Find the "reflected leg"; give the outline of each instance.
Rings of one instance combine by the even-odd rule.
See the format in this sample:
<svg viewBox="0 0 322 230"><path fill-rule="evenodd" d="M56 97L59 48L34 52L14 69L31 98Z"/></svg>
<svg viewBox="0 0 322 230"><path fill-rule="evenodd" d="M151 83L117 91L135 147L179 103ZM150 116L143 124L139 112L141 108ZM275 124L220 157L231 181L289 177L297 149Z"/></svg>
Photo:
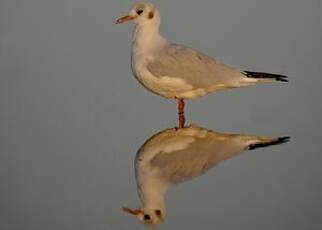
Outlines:
<svg viewBox="0 0 322 230"><path fill-rule="evenodd" d="M181 128L184 128L185 124L185 117L184 110L185 104L184 99L179 99L177 100L178 108L178 112L179 126L177 127Z"/></svg>

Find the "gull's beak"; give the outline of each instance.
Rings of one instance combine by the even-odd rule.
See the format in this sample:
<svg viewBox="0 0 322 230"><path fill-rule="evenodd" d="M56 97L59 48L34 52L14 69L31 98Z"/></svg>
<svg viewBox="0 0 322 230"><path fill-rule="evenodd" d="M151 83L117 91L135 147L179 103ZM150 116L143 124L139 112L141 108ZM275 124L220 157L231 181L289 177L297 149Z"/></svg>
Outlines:
<svg viewBox="0 0 322 230"><path fill-rule="evenodd" d="M118 19L117 18L116 24L118 24L130 21L134 19L135 17L128 15L126 16L124 16Z"/></svg>
<svg viewBox="0 0 322 230"><path fill-rule="evenodd" d="M127 207L122 207L122 209L123 211L132 215L136 215L136 216L140 214L144 214L142 210L138 209L131 209Z"/></svg>

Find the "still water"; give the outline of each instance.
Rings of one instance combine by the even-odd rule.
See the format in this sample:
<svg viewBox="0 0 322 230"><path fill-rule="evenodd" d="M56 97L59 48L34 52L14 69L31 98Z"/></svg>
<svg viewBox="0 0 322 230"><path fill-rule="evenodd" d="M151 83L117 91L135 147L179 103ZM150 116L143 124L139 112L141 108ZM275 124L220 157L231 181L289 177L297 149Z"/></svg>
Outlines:
<svg viewBox="0 0 322 230"><path fill-rule="evenodd" d="M26 0L22 1L1 1L0 16L0 230L108 230L143 229L153 221L161 229L240 229L283 230L322 229L322 141L321 127L322 119L322 61L321 0L276 0L266 1L250 0L232 1L226 0L180 1L168 0L156 1L162 14L161 32L172 41L188 45L241 69L278 73L289 76L289 84L265 84L215 93L187 104L186 116L188 127L182 130L175 130L177 116L176 103L151 94L139 85L132 75L130 67L131 25L115 26L114 21L131 7L132 1L72 0ZM288 143L273 145L288 140L274 138L292 136Z"/></svg>

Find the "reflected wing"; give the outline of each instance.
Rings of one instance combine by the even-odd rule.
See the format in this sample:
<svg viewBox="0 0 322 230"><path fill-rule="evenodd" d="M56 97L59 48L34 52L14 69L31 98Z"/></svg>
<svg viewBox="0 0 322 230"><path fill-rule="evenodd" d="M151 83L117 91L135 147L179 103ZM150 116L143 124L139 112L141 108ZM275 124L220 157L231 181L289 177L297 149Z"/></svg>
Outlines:
<svg viewBox="0 0 322 230"><path fill-rule="evenodd" d="M157 173L163 178L174 183L190 179L204 173L209 169L226 159L236 156L246 149L253 149L257 147L264 147L270 145L284 143L288 139L232 134L226 134L220 133L194 126L177 130L173 129L168 129L156 135L146 142L139 152L137 157L141 162L141 169Z"/></svg>

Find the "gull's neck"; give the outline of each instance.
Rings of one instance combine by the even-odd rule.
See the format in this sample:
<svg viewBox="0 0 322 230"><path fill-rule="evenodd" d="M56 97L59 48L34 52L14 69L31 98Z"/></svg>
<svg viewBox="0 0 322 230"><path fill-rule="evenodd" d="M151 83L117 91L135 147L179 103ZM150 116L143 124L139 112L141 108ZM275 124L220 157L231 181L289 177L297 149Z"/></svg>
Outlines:
<svg viewBox="0 0 322 230"><path fill-rule="evenodd" d="M165 196L167 191L168 191L170 184L161 180L157 178L146 178L146 179L139 189L139 193L142 203L144 209L149 209L153 210L160 209L163 211L167 210L166 209L166 201Z"/></svg>
<svg viewBox="0 0 322 230"><path fill-rule="evenodd" d="M159 30L159 24L155 23L151 23L149 24L141 25L137 25L135 29L133 37L133 41L132 52L136 55L148 54L159 49L167 43L166 39L161 36Z"/></svg>

